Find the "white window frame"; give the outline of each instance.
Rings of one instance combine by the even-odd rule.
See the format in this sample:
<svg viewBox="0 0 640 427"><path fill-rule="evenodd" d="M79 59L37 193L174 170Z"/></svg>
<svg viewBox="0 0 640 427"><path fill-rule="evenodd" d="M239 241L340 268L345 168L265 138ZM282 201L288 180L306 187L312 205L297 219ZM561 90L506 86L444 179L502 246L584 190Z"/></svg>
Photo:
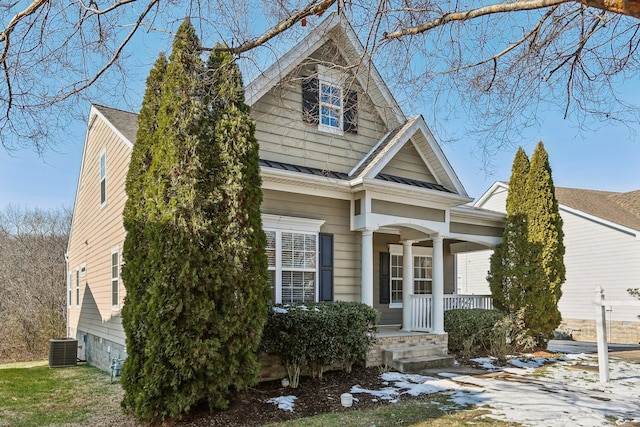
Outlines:
<svg viewBox="0 0 640 427"><path fill-rule="evenodd" d="M101 151L99 158L99 185L100 203L101 209L105 207L107 203L107 169L106 148ZM103 185L104 187L104 201L103 198Z"/></svg>
<svg viewBox="0 0 640 427"><path fill-rule="evenodd" d="M119 247L113 247L110 253L110 283L111 307L112 311L119 311L120 307L120 258ZM114 264L113 258L115 254L117 257L115 266ZM115 296L116 304L113 304L114 300L114 284L115 286ZM114 267L116 268L114 278Z"/></svg>
<svg viewBox="0 0 640 427"><path fill-rule="evenodd" d="M266 214L262 214L262 222L265 233L270 232L275 234L275 263L268 266L268 270L275 272L275 284L274 295L276 303L282 303L282 276L283 272L291 271L298 272L314 272L314 293L313 300L317 303L319 289L318 282L319 274L318 270L319 266L319 253L318 249L320 228L326 222L323 220L319 220ZM283 267L282 258L282 233L289 233L311 235L315 236L315 258L314 267L298 268L291 268Z"/></svg>
<svg viewBox="0 0 640 427"><path fill-rule="evenodd" d="M394 292L394 284L398 283L400 286L400 292L402 295L403 283L403 245L389 244L390 261L390 278L389 282L390 290L390 301L389 308L402 308L403 304L402 300L394 302L393 298ZM412 267L414 270L414 287L411 292L415 295L415 287L416 283L415 272L415 258L422 257L431 258L431 270L433 273L433 248L421 246L412 246L412 255L414 259L412 263ZM399 264L399 277L393 274L394 258ZM433 281L433 276L429 279L416 279L419 281ZM397 289L394 293L398 293Z"/></svg>
<svg viewBox="0 0 640 427"><path fill-rule="evenodd" d="M342 82L343 78L342 73L320 65L318 67L318 130L339 135L344 135L344 127L343 123L344 117L344 86ZM325 116L323 113L323 106L330 110L337 111L338 123L337 127L322 123ZM339 105L335 104L331 102L323 101L323 86L333 88L338 92L338 97Z"/></svg>
<svg viewBox="0 0 640 427"><path fill-rule="evenodd" d="M87 263L83 263L79 265L80 273L80 277L85 277L87 273L86 264Z"/></svg>
<svg viewBox="0 0 640 427"><path fill-rule="evenodd" d="M67 307L72 307L73 296L72 281L72 272L68 270L67 277Z"/></svg>
<svg viewBox="0 0 640 427"><path fill-rule="evenodd" d="M79 265L76 269L76 275L75 279L76 283L76 306L80 308L80 267Z"/></svg>

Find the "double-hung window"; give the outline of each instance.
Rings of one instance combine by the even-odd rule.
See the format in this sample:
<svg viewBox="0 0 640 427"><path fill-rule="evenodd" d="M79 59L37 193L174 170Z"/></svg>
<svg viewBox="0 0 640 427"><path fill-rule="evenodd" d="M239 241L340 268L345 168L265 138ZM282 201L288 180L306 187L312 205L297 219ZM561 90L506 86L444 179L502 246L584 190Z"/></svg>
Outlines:
<svg viewBox="0 0 640 427"><path fill-rule="evenodd" d="M111 302L112 310L119 310L119 253L118 248L114 248L111 252Z"/></svg>
<svg viewBox="0 0 640 427"><path fill-rule="evenodd" d="M72 306L72 293L73 295L72 288L72 273L68 271L67 278L67 306L70 307Z"/></svg>
<svg viewBox="0 0 640 427"><path fill-rule="evenodd" d="M433 269L433 249L429 247L412 246L413 264L413 294L432 294ZM402 307L403 299L403 247L400 245L390 245L390 304L390 308L398 308Z"/></svg>
<svg viewBox="0 0 640 427"><path fill-rule="evenodd" d="M78 265L78 267L76 270L76 306L80 307L80 268Z"/></svg>
<svg viewBox="0 0 640 427"><path fill-rule="evenodd" d="M267 249L268 265L271 286L275 302L279 303L298 302L314 302L318 300L318 237L320 228L324 221L263 214L263 225L267 239Z"/></svg>
<svg viewBox="0 0 640 427"><path fill-rule="evenodd" d="M339 85L331 83L327 81L320 80L320 124L325 130L334 131L341 131L342 127L342 118L343 100L342 89Z"/></svg>
<svg viewBox="0 0 640 427"><path fill-rule="evenodd" d="M336 68L318 65L316 75L306 77L302 82L302 118L307 123L315 125L319 131L341 135L347 133L358 134L358 95L354 81L348 74Z"/></svg>
<svg viewBox="0 0 640 427"><path fill-rule="evenodd" d="M99 167L100 189L100 201L101 207L104 207L106 203L107 198L106 191L106 150L103 150L100 155L99 162Z"/></svg>
<svg viewBox="0 0 640 427"><path fill-rule="evenodd" d="M320 66L318 71L319 97L319 130L340 134L343 134L343 117L344 101L343 88L340 82L340 74L325 67Z"/></svg>

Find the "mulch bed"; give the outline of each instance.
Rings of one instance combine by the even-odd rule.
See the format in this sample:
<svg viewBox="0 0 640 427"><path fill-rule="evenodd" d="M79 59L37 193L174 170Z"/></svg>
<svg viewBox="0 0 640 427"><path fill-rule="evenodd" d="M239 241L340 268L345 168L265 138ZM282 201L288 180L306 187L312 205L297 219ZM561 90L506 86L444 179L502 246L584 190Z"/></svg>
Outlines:
<svg viewBox="0 0 640 427"><path fill-rule="evenodd" d="M240 394L231 404L228 410L213 415L209 414L196 415L190 420L177 423L174 425L187 427L214 426L258 426L272 422L279 422L307 417L323 413L349 411L356 409L371 408L389 403L378 400L374 401L375 397L368 395L353 396L359 399L350 409L342 406L340 397L342 393L349 392L352 386L357 384L364 388L377 389L381 388L380 368L354 368L350 375L340 371L325 372L322 381L305 377L301 378L299 387L295 389L282 387L280 381L265 382ZM273 403L266 403L271 398L290 395L296 396L293 412L280 409Z"/></svg>

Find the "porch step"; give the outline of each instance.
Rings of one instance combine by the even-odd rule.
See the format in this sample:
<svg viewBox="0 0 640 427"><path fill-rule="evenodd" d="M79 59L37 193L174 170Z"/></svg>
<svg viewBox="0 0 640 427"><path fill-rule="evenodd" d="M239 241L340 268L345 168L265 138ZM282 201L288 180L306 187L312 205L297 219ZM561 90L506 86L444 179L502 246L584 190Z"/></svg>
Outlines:
<svg viewBox="0 0 640 427"><path fill-rule="evenodd" d="M447 356L447 348L441 345L433 344L422 344L404 347L387 348L383 350L383 362L387 365L391 365L391 362L395 360L413 358L425 356Z"/></svg>
<svg viewBox="0 0 640 427"><path fill-rule="evenodd" d="M446 346L433 344L418 345L405 347L389 348L383 350L383 363L403 373L417 372L423 369L444 367L451 366L454 360L453 356L448 356Z"/></svg>
<svg viewBox="0 0 640 427"><path fill-rule="evenodd" d="M433 355L431 356L425 356L412 358L398 359L394 360L391 366L400 372L405 373L417 373L425 369L434 368L443 368L452 366L454 363L454 357L449 355L441 356Z"/></svg>

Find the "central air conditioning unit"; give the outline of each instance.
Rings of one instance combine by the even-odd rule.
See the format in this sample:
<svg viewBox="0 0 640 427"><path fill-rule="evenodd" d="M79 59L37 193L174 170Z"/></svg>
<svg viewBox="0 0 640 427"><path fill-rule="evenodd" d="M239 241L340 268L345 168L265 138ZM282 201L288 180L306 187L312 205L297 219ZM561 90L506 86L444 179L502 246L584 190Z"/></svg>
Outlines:
<svg viewBox="0 0 640 427"><path fill-rule="evenodd" d="M78 347L76 339L68 338L56 338L48 340L50 344L49 353L49 367L51 368L77 366L77 349Z"/></svg>

